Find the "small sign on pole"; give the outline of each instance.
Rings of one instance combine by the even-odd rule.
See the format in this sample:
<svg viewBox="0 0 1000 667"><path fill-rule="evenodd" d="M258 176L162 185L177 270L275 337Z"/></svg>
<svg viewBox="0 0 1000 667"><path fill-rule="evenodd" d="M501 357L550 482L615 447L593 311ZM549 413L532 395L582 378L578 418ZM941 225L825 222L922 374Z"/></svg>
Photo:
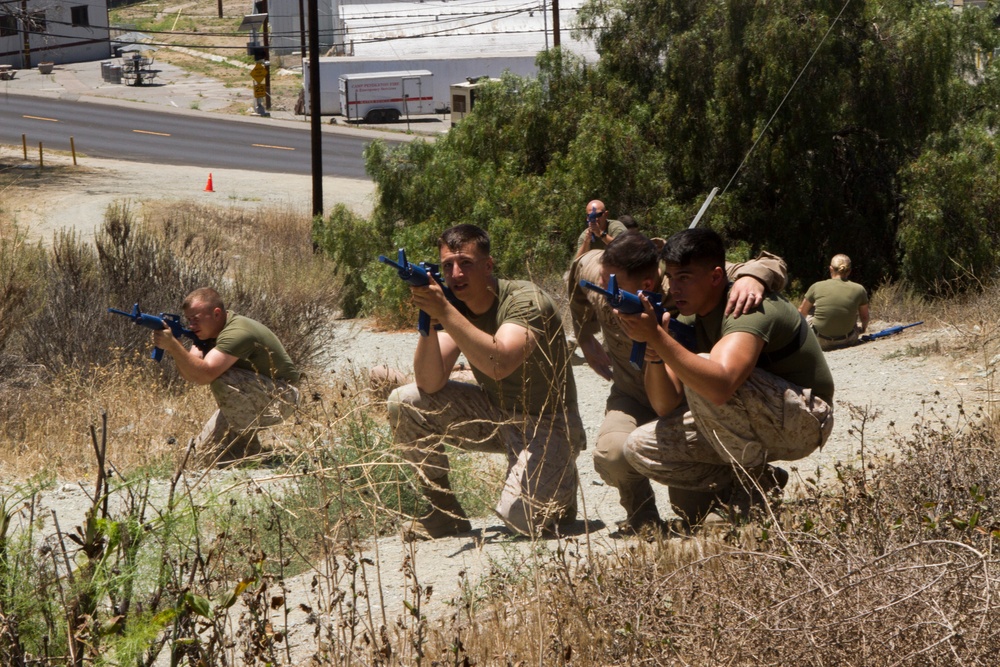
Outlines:
<svg viewBox="0 0 1000 667"><path fill-rule="evenodd" d="M258 99L265 98L266 96L266 85L262 83L254 83L254 97Z"/></svg>
<svg viewBox="0 0 1000 667"><path fill-rule="evenodd" d="M262 62L258 61L252 69L250 73L251 77L259 84L263 83L266 77L267 73L267 69Z"/></svg>

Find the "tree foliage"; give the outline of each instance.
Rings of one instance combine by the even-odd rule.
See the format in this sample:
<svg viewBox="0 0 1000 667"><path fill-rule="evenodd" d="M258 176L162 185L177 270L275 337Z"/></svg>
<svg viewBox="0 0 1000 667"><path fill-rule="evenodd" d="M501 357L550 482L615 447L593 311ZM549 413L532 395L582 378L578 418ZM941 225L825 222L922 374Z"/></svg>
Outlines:
<svg viewBox="0 0 1000 667"><path fill-rule="evenodd" d="M483 88L474 112L437 143L417 141L393 150L377 144L368 150L368 168L380 191L371 226L389 249L402 234L432 254L437 233L454 223L471 222L491 231L500 272L514 277L533 272L561 272L575 248L586 200L601 197L614 216L629 212L650 235L665 236L687 225L713 186L721 190L703 222L752 252L764 248L785 256L793 275L808 283L821 277L831 255L842 252L854 258L855 276L870 286L887 279L914 278L927 289L959 275L927 266L945 259L978 275L997 264L988 197L971 195L989 184L995 145L993 130L1000 112L997 67L989 58L998 44L998 3L957 13L944 4L924 1L806 0L699 2L692 0L592 0L580 13L577 29L595 37L601 60L593 66L556 50L540 55L537 79L505 75L500 83Z"/></svg>

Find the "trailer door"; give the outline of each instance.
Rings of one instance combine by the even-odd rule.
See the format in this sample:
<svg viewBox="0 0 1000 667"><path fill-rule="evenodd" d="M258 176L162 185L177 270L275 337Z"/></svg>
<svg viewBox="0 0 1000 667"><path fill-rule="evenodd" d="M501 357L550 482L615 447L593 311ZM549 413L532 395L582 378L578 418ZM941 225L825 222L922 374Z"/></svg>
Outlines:
<svg viewBox="0 0 1000 667"><path fill-rule="evenodd" d="M404 103L404 111L407 117L412 113L421 113L423 105L422 98L422 81L421 77L403 77L402 84Z"/></svg>

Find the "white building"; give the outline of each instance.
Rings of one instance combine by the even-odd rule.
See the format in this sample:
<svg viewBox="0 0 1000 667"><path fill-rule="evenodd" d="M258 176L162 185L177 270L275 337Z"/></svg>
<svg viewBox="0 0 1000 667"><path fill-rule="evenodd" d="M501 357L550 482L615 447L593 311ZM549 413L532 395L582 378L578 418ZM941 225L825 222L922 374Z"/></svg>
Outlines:
<svg viewBox="0 0 1000 667"><path fill-rule="evenodd" d="M308 43L308 10L303 18L299 12L300 0L268 0L268 34L270 51L274 54L286 54L302 51L303 42ZM336 0L318 0L318 43L321 54L336 49L338 45L342 44L343 34ZM302 6L307 6L304 0Z"/></svg>
<svg viewBox="0 0 1000 667"><path fill-rule="evenodd" d="M0 64L9 65L16 69L33 67L40 62L67 63L91 61L111 57L107 0L0 0Z"/></svg>
<svg viewBox="0 0 1000 667"><path fill-rule="evenodd" d="M450 106L449 86L472 77L498 77L505 71L532 77L538 72L534 62L538 54L553 45L551 6L544 0L424 0L371 4L341 5L338 10L341 28L334 41L338 46L320 58L320 106L322 114L340 114L338 81L341 74L426 69L433 73L435 107L443 108ZM590 61L597 61L596 49L591 39L575 40L570 33L583 0L561 0L560 5L560 44L563 49L577 54ZM305 103L309 109L309 81L307 65L304 69ZM270 12L281 2L297 5L298 0L267 0Z"/></svg>

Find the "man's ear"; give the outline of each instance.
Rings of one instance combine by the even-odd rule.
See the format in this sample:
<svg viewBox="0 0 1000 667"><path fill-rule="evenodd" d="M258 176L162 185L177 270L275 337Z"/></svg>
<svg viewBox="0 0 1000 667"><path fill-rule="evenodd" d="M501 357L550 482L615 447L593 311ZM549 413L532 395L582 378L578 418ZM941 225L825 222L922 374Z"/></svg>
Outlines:
<svg viewBox="0 0 1000 667"><path fill-rule="evenodd" d="M721 284L725 284L727 280L727 276L725 270L721 267L713 267L712 274L712 284L713 286Z"/></svg>

